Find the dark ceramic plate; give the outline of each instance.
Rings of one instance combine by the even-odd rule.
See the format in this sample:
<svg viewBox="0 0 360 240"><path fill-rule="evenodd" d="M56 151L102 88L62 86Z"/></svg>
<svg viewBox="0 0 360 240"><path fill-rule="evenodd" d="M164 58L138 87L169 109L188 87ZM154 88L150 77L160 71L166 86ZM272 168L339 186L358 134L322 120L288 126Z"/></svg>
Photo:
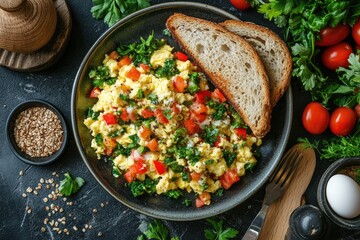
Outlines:
<svg viewBox="0 0 360 240"><path fill-rule="evenodd" d="M253 173L245 176L221 197L213 196L211 205L196 210L195 206L187 207L181 204L181 200L170 199L164 196L145 196L138 198L133 197L129 189L124 186L124 179L115 179L111 174L111 164L97 160L95 153L90 146L91 142L91 136L89 131L83 123L87 109L96 102L87 97L91 88L91 82L88 77L89 70L101 64L105 54L116 48L118 44L126 44L138 41L141 36L146 38L153 30L157 38L164 38L162 32L165 27L166 19L175 12L183 13L193 16L219 22L229 19L236 19L236 17L220 9L203 4L184 2L174 2L152 6L129 16L118 23L103 34L86 55L78 71L73 88L72 97L72 124L77 145L84 162L97 180L112 196L127 206L144 214L157 218L182 221L200 219L216 215L226 211L245 201L265 183L279 161L286 145L291 127L292 113L292 98L291 89L289 89L273 111L271 132L263 140L263 145L259 148L262 155ZM172 39L166 38L170 45L179 48ZM195 196L193 194L188 196L194 201Z"/></svg>

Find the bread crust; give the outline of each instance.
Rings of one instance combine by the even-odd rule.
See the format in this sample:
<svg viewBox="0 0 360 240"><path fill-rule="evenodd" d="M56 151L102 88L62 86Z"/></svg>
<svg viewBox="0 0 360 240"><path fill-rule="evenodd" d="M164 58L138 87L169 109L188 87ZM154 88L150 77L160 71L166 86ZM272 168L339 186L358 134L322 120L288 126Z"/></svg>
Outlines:
<svg viewBox="0 0 360 240"><path fill-rule="evenodd" d="M228 27L243 28L247 28L250 32L253 31L263 34L268 39L270 39L277 44L276 45L280 47L279 52L280 50L283 57L284 63L284 68L288 70L283 72L282 78L279 82L274 80L269 77L269 81L273 81L277 83L275 88L270 89L271 99L271 104L273 108L282 96L289 86L291 81L292 67L292 60L291 55L288 48L286 44L278 35L268 28L263 26L258 25L254 23L237 20L227 20L222 23L218 24L231 31ZM267 69L268 72L272 70Z"/></svg>
<svg viewBox="0 0 360 240"><path fill-rule="evenodd" d="M180 13L176 13L168 18L166 25L175 40L185 52L187 52L193 60L203 71L214 85L221 90L228 100L238 112L245 122L251 129L254 135L258 137L264 137L266 133L270 130L271 110L271 102L270 97L269 82L265 68L261 60L256 51L248 42L238 35L227 30L223 27L215 23L206 20L188 16ZM211 28L218 31L226 37L240 44L245 52L250 55L256 66L256 70L261 77L262 85L264 93L261 109L261 116L259 122L256 127L253 125L248 117L248 115L235 99L234 95L237 94L229 88L230 81L221 77L221 73L211 71L208 67L203 64L201 60L197 58L197 54L191 50L189 48L186 43L178 34L174 22L179 20L185 22L187 21L196 22L198 27L205 26L207 28Z"/></svg>

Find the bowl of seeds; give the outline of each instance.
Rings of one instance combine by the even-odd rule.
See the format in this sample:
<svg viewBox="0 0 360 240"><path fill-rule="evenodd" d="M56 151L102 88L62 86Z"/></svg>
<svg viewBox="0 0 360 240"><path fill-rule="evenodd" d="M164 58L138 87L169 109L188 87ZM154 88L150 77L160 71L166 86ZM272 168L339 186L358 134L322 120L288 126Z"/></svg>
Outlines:
<svg viewBox="0 0 360 240"><path fill-rule="evenodd" d="M65 120L64 118L57 108L48 102L41 100L30 100L16 106L9 115L6 126L7 140L8 138L9 145L14 154L21 160L26 163L34 165L43 165L48 164L58 159L64 150L68 139L68 133Z"/></svg>

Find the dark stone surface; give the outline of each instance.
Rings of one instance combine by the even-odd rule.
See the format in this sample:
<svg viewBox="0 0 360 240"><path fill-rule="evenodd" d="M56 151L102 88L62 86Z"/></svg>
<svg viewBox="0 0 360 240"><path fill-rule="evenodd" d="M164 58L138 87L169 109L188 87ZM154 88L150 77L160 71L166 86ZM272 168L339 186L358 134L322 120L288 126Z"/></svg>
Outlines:
<svg viewBox="0 0 360 240"><path fill-rule="evenodd" d="M95 41L108 28L103 22L94 20L90 14L91 1L81 1L69 0L68 4L72 14L73 27L69 45L60 61L52 67L39 73L24 73L14 72L4 68L0 68L0 86L2 90L0 110L0 119L1 123L0 134L2 141L0 148L0 239L95 239L101 231L103 239L135 239L152 219L129 209L111 197L94 179L83 162L76 147L72 133L70 136L66 151L58 161L52 165L40 167L30 166L18 160L7 145L5 134L5 123L8 115L17 104L30 99L43 99L52 103L64 114L71 133L70 110L70 102L72 85L78 68L84 56ZM66 202L62 198L54 201L50 200L45 204L43 200L53 189L46 189L45 184L37 195L25 192L28 187L35 189L41 178L48 179L53 177L58 184L68 170L75 176L81 176L87 181L78 195L67 198ZM264 194L264 188L240 206L219 216L225 220L226 225L240 230L239 239L243 235L252 220L259 210ZM293 126L288 147L296 143L297 137L308 137L301 125L301 113L309 98L294 81L293 85L294 103L294 109ZM172 236L178 236L182 239L204 239L203 229L208 227L206 221L182 222L163 221L170 230ZM219 7L245 20L251 15L253 21L275 29L274 25L268 22L251 10L244 13L238 11L227 1L198 1ZM330 163L324 160L318 159L314 176L306 194L308 203L316 205L316 190L320 177ZM339 228L333 227L334 239L360 239L360 233ZM49 223L44 225L44 218L57 220L66 216L65 226L61 222L58 228L66 228L71 232L69 236L52 230ZM62 207L64 212L57 211L53 214L45 208L51 204ZM52 176L53 172L59 173L60 177ZM31 207L31 213L27 213L27 206ZM167 1L152 1L153 4ZM27 197L23 198L21 193L26 193ZM91 229L81 230L91 225ZM45 227L45 232L41 232L41 227ZM23 171L24 175L20 176L19 171ZM77 231L73 230L73 226L78 227Z"/></svg>

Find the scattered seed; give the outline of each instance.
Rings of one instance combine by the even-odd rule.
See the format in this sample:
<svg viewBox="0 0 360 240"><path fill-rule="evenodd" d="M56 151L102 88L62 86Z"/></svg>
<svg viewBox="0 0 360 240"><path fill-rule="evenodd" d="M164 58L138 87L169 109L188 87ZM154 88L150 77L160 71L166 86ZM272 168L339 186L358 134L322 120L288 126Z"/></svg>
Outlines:
<svg viewBox="0 0 360 240"><path fill-rule="evenodd" d="M22 197L25 198L27 197L26 193L22 193Z"/></svg>
<svg viewBox="0 0 360 240"><path fill-rule="evenodd" d="M43 202L47 203L48 202L48 198L44 197L46 198L43 198Z"/></svg>
<svg viewBox="0 0 360 240"><path fill-rule="evenodd" d="M24 174L25 173L21 170L19 173L20 176L23 176Z"/></svg>
<svg viewBox="0 0 360 240"><path fill-rule="evenodd" d="M98 232L98 234L97 234L99 237L102 236L102 232Z"/></svg>
<svg viewBox="0 0 360 240"><path fill-rule="evenodd" d="M41 232L45 232L46 231L45 227L41 227Z"/></svg>

